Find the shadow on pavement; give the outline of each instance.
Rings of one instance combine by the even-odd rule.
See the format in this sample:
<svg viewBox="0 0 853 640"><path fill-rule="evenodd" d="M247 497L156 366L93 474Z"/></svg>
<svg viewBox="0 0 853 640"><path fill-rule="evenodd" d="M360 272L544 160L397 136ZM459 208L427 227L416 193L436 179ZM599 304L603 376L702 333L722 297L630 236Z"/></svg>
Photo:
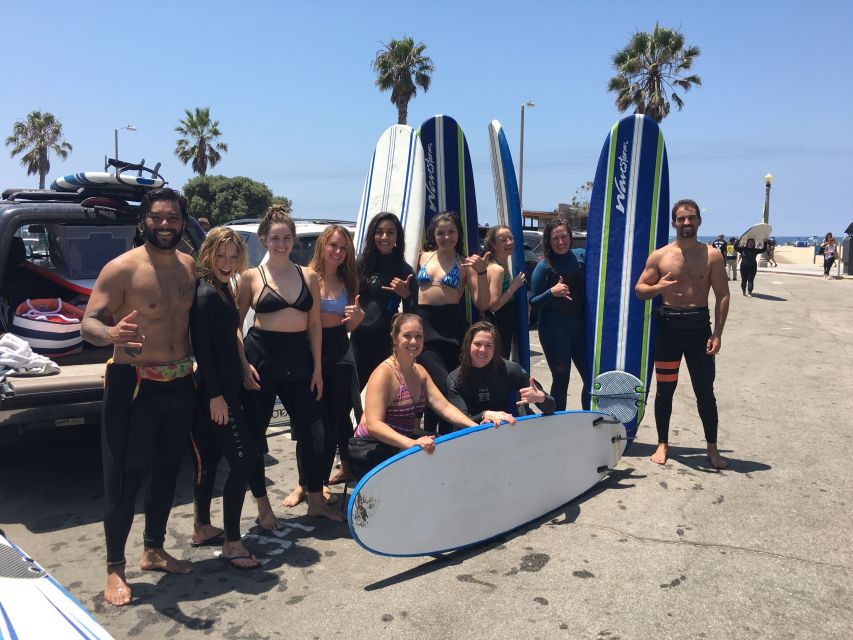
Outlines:
<svg viewBox="0 0 853 640"><path fill-rule="evenodd" d="M727 469L719 470L711 466L707 456L707 450L703 448L694 448L669 445L669 463L676 462L695 470L710 473L718 473L730 471L740 473L747 473L771 470L771 466L757 461L743 460L731 457L732 450L720 449L720 452L729 464ZM657 445L634 442L622 458L630 457L649 457L656 451Z"/></svg>
<svg viewBox="0 0 853 640"><path fill-rule="evenodd" d="M786 301L788 299L772 295L752 292L752 297L764 300L773 301Z"/></svg>
<svg viewBox="0 0 853 640"><path fill-rule="evenodd" d="M633 488L634 484L623 484L625 480L640 479L646 476L634 476L634 468L615 470L588 491L555 510L517 528L484 542L462 549L435 556L430 561L400 573L364 586L364 591L375 591L430 574L448 567L459 566L471 558L478 556L489 551L502 548L504 543L543 525L555 526L573 523L581 513L580 505L606 490Z"/></svg>

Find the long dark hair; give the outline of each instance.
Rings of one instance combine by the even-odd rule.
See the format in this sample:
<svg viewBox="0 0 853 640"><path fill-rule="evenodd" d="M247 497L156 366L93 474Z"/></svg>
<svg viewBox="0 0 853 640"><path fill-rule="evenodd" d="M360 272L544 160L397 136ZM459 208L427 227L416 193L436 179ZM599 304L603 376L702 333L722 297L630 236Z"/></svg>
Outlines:
<svg viewBox="0 0 853 640"><path fill-rule="evenodd" d="M395 262L403 263L405 250L404 230L399 219L395 214L387 212L380 212L371 219L366 230L362 253L357 262L356 269L360 286L365 284L369 276L374 272L378 251L375 245L375 238L376 230L381 222L388 220L392 221L397 231L397 238L396 243L392 250L391 255Z"/></svg>
<svg viewBox="0 0 853 640"><path fill-rule="evenodd" d="M554 268L553 258L554 254L551 245L551 238L553 230L561 226L565 226L569 235L569 250L570 252L573 244L573 235L571 226L567 220L558 217L548 221L544 229L542 242L543 256L549 266Z"/></svg>
<svg viewBox="0 0 853 640"><path fill-rule="evenodd" d="M458 237L455 249L457 255L464 255L464 235L462 226L458 216L455 212L445 211L437 214L432 218L428 226L423 246L423 251L434 251L438 248L435 238L435 232L438 224L449 221L455 225L458 233Z"/></svg>
<svg viewBox="0 0 853 640"><path fill-rule="evenodd" d="M492 361L488 366L490 375L496 375L505 374L506 370L501 354L502 352L501 338L497 329L493 323L486 321L478 321L469 327L463 339L460 351L460 373L459 380L464 385L466 379L473 368L470 352L471 345L477 333L484 332L489 333L492 338L494 347L494 353Z"/></svg>

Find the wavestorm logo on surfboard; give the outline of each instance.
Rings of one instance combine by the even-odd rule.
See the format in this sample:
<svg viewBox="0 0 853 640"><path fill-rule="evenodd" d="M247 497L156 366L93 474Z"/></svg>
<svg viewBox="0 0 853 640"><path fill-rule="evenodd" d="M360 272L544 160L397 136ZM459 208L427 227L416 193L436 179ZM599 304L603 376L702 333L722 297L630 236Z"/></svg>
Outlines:
<svg viewBox="0 0 853 640"><path fill-rule="evenodd" d="M629 144L627 141L622 144L622 151L619 157L619 178L613 180L617 191L617 200L615 208L622 213L625 214L625 200L627 193L627 177L629 165L629 161L628 148Z"/></svg>
<svg viewBox="0 0 853 640"><path fill-rule="evenodd" d="M425 166L427 177L426 186L428 205L431 210L437 210L438 206L437 204L436 167L433 144L429 143L426 147L425 158Z"/></svg>

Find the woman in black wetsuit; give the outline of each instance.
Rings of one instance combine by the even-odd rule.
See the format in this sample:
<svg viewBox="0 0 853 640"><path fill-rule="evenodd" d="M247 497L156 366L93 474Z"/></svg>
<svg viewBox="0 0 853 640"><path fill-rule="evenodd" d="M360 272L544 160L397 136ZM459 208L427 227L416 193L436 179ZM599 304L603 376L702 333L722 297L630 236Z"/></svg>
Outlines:
<svg viewBox="0 0 853 640"><path fill-rule="evenodd" d="M394 213L379 213L371 219L366 232L363 252L357 262L358 292L361 306L365 315L363 320L351 335L352 349L356 364L360 389L364 390L371 373L393 352L390 337L392 320L402 304L403 313L417 313L418 292L413 269L404 259L405 244L403 227Z"/></svg>
<svg viewBox="0 0 853 640"><path fill-rule="evenodd" d="M477 309L484 311L489 307L489 295L486 260L477 254L463 259L463 233L458 217L452 212L442 212L433 217L429 224L416 278L419 288L419 298L418 309L424 324L424 346L419 362L427 371L440 392L446 396L447 374L458 366L461 342L468 324L460 302L467 286ZM429 431L435 431L438 427L438 418L434 412L428 410L425 415L424 428ZM447 424L441 424L440 433L453 428Z"/></svg>
<svg viewBox="0 0 853 640"><path fill-rule="evenodd" d="M502 358L500 354L501 338L495 326L489 322L481 321L470 326L463 340L459 367L448 375L448 400L475 422L488 421L497 425L502 421L513 423L519 406L534 403L544 415L555 411L555 402L519 364Z"/></svg>
<svg viewBox="0 0 853 640"><path fill-rule="evenodd" d="M247 484L258 502L259 522L271 527L276 521L266 492L263 461L254 433L247 426L240 403L240 391L242 387L241 356L242 347L238 340L239 315L235 301L233 279L246 265L246 246L238 233L227 227L216 227L207 236L199 252L200 272L195 299L190 312L190 326L193 348L198 367L196 373L199 384L198 405L192 436L197 465L194 487L194 507L195 515L193 547L222 542L222 533L210 524L210 507L217 467L224 454L230 468L223 492L224 534L222 557L238 569L258 568L259 562L242 544L240 530L240 518Z"/></svg>
<svg viewBox="0 0 853 640"><path fill-rule="evenodd" d="M524 284L526 279L523 267L513 280L509 267L509 260L512 256L514 239L510 228L504 224L489 228L486 234L483 249L486 255L491 255L487 270L490 293L490 305L485 315L496 327L500 336L502 358L510 359L512 342L518 323L518 304L514 293Z"/></svg>
<svg viewBox="0 0 853 640"><path fill-rule="evenodd" d="M739 239L735 244L735 249L741 256L740 268L741 278L741 287L744 296L752 297L754 281L757 271L757 256L765 251L755 247L755 242L752 238L748 239L745 247L740 246Z"/></svg>
<svg viewBox="0 0 853 640"><path fill-rule="evenodd" d="M320 280L320 313L323 330L322 341L323 395L322 409L326 436L326 454L324 474L330 485L352 479L348 471L348 443L353 434L353 425L349 415L354 407L360 405L355 365L350 349L348 333L354 331L364 319L364 312L359 304L353 242L347 230L342 226L334 224L328 226L317 240L313 257L309 265L318 275ZM333 477L329 476L333 467L336 447L340 451L341 467Z"/></svg>
<svg viewBox="0 0 853 640"><path fill-rule="evenodd" d="M307 499L309 516L318 516L337 521L343 520L340 512L327 506L324 494L325 443L326 437L319 402L323 395L323 382L321 352L322 330L320 314L320 288L318 275L311 269L298 267L290 258L296 236L295 224L280 205L269 207L257 232L268 252L268 262L243 274L238 296L241 324L250 306L255 309L255 319L244 340L243 380L246 388L255 391L246 408L252 407L252 417L249 421L262 440L272 415L277 395L290 417L291 437L296 440L296 456L301 484L284 499L283 506L292 507ZM267 452L265 443L261 451Z"/></svg>

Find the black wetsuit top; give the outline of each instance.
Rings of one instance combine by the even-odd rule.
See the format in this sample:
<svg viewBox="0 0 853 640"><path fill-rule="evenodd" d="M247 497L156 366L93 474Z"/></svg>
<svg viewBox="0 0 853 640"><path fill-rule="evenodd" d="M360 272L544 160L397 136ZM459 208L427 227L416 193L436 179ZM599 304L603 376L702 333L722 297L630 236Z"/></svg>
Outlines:
<svg viewBox="0 0 853 640"><path fill-rule="evenodd" d="M305 281L303 273L300 267L294 263L297 270L302 281L302 288L296 300L292 303L285 300L282 295L268 284L264 268L261 266L257 267L261 275L264 286L259 296L255 309L256 313L269 313L290 308L305 312L309 311L313 304L313 297Z"/></svg>
<svg viewBox="0 0 853 640"><path fill-rule="evenodd" d="M356 330L357 334L377 330L385 333L389 330L392 318L398 311L400 297L381 288L388 285L396 277L404 281L409 275L415 275L412 267L402 260L397 260L391 255L379 255L375 257L374 269L360 285L359 289L360 303L365 313L364 320ZM403 313L417 313L418 285L414 277L410 283L410 296L402 301Z"/></svg>
<svg viewBox="0 0 853 640"><path fill-rule="evenodd" d="M504 411L513 415L518 415L518 407L515 403L518 399L518 390L529 386L529 374L518 364L512 361L503 360L506 369L502 372L493 364L480 368L471 368L463 384L459 379L461 369L457 368L449 374L447 384L449 401L476 422L480 421L485 410ZM545 401L536 405L545 414L553 413L555 409L555 399L546 393Z"/></svg>
<svg viewBox="0 0 853 640"><path fill-rule="evenodd" d="M756 259L759 254L764 253L764 249L744 247L736 244L735 247L736 251L741 254L741 267L745 266L757 269L757 261Z"/></svg>
<svg viewBox="0 0 853 640"><path fill-rule="evenodd" d="M198 364L197 375L202 389L208 399L223 395L233 401L242 386L242 369L236 334L239 323L239 315L231 292L226 284L218 284L218 290L202 277L197 283L196 296L190 311L190 325L194 354Z"/></svg>

